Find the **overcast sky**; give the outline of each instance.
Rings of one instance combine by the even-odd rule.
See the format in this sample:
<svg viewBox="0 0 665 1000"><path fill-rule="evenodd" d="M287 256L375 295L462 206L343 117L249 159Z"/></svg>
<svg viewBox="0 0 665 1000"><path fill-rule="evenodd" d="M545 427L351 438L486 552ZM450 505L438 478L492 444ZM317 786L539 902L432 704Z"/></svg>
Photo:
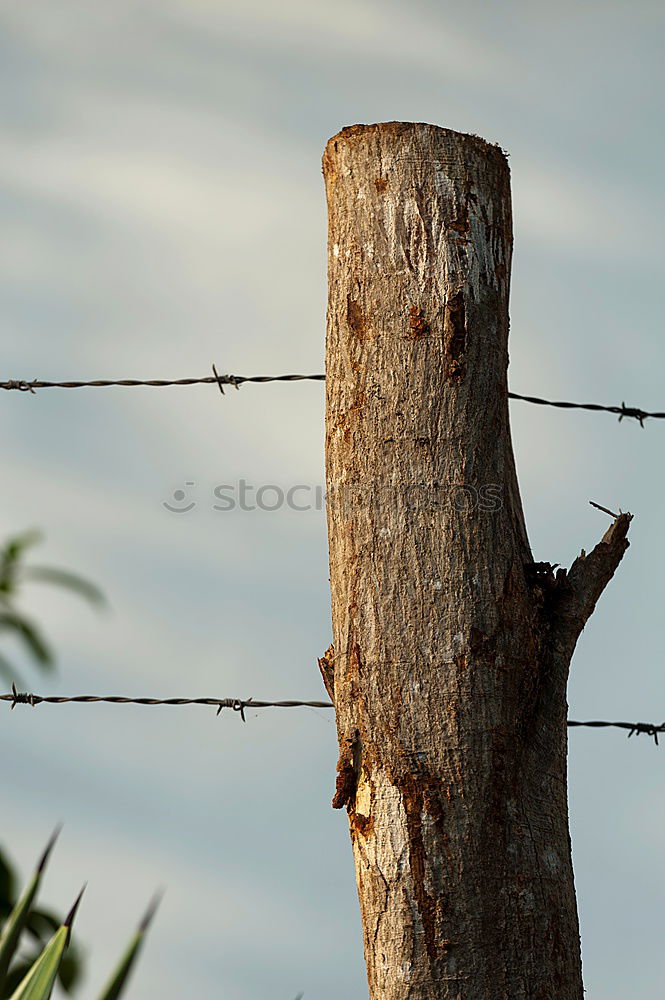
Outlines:
<svg viewBox="0 0 665 1000"><path fill-rule="evenodd" d="M117 0L113 3L31 0L0 5L1 378L63 379L202 376L217 369L242 374L322 371L324 349L326 212L319 160L326 140L346 124L398 119L431 122L495 140L511 155L515 224L510 385L515 392L663 409L663 9L660 3L480 2L267 0ZM213 510L218 484L315 485L323 482L323 388L313 382L218 391L215 387L5 393L0 400L3 465L2 535L38 525L47 535L38 559L81 571L105 589L111 607L100 616L69 596L35 589L25 596L60 652L58 675L44 682L15 647L3 647L43 693L323 698L316 660L331 640L324 512ZM64 909L88 879L78 932L92 952L85 995L92 997L155 887L168 889L130 994L133 998L260 1000L333 1000L366 996L359 917L345 815L330 810L337 754L332 714L324 711L249 712L248 722L204 708L123 708L76 705L1 713L0 750L5 761L0 839L26 873L57 820L66 823L46 884L46 900ZM512 403L511 413L519 476L535 558L566 564L600 537L608 522L587 500L634 512L630 549L577 647L570 689L571 717L657 720L665 716L661 507L665 426ZM647 1000L662 990L664 751L615 731L574 730L570 736L571 815L587 995L592 1000ZM188 513L164 509L176 490L186 491Z"/></svg>

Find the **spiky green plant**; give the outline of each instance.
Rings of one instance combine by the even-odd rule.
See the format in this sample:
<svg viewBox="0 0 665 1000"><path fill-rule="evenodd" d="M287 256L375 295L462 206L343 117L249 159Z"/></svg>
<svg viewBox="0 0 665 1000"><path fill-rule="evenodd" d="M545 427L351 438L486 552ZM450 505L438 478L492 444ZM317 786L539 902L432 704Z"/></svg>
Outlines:
<svg viewBox="0 0 665 1000"><path fill-rule="evenodd" d="M83 894L83 888L68 915L43 950L35 960L11 996L11 1000L49 1000L58 975L59 969L69 941L72 924Z"/></svg>
<svg viewBox="0 0 665 1000"><path fill-rule="evenodd" d="M57 836L57 830L50 840L29 882L4 923L0 937L0 996L16 1000L49 1000L57 979L63 982L62 969L66 959L73 921L83 894L82 890L67 917L60 923L56 921L52 935L37 954L27 960L20 953L22 939L35 912L33 907L47 863ZM122 995L136 961L149 925L155 913L160 898L155 897L97 1000L118 1000Z"/></svg>
<svg viewBox="0 0 665 1000"><path fill-rule="evenodd" d="M10 963L18 947L21 936L26 927L45 867L60 830L56 830L50 840L28 885L10 913L2 931L0 939L0 989L4 986L7 980Z"/></svg>
<svg viewBox="0 0 665 1000"><path fill-rule="evenodd" d="M49 939L62 923L62 918L49 911L35 905L35 900L45 865L57 835L56 830L33 876L23 894L19 897L16 874L4 855L0 851L0 928L5 928L0 935L0 999L9 997ZM68 993L74 988L81 977L82 965L79 949L72 943L65 953L59 969L59 983ZM12 939L23 933L23 940L32 947L24 947L13 963L11 969L7 975L6 956L14 953Z"/></svg>

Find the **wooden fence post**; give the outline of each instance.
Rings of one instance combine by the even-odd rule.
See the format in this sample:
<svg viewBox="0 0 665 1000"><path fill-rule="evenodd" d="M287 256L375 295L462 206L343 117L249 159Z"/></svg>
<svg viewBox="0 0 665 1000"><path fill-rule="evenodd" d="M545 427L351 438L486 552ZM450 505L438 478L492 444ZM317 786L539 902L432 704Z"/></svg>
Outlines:
<svg viewBox="0 0 665 1000"><path fill-rule="evenodd" d="M320 665L335 704L340 753L334 806L347 808L355 861L371 1000L582 1000L579 936L568 827L566 779L566 686L570 659L579 634L626 549L630 515L620 515L588 557L582 553L568 572L532 560L521 507L509 429L507 389L508 306L512 240L509 168L502 150L474 136L423 124L391 123L346 128L328 142L323 161L329 211L326 452L331 582L334 644Z"/></svg>

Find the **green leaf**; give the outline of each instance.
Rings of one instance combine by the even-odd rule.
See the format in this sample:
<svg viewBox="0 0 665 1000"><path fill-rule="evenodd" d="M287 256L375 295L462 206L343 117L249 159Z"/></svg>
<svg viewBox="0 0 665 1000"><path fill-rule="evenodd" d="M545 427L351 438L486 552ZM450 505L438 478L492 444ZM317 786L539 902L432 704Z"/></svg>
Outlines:
<svg viewBox="0 0 665 1000"><path fill-rule="evenodd" d="M3 568L15 565L20 559L25 551L42 540L42 533L36 530L29 530L20 535L11 538L5 545L0 552L0 564Z"/></svg>
<svg viewBox="0 0 665 1000"><path fill-rule="evenodd" d="M29 566L22 570L22 579L47 583L62 587L76 593L87 600L92 604L99 606L105 603L104 595L98 587L79 575L68 571L46 566Z"/></svg>
<svg viewBox="0 0 665 1000"><path fill-rule="evenodd" d="M161 900L161 894L157 894L151 902L146 913L114 971L99 996L98 1000L117 1000L121 995L137 958L146 933Z"/></svg>
<svg viewBox="0 0 665 1000"><path fill-rule="evenodd" d="M23 980L12 995L10 1000L49 1000L70 935L70 930L84 890L82 890L67 917L46 946Z"/></svg>
<svg viewBox="0 0 665 1000"><path fill-rule="evenodd" d="M80 982L82 971L82 960L79 951L72 937L62 958L58 971L57 982L66 993L71 993L73 989ZM9 998L28 973L39 956L40 952L47 942L43 940L37 949L25 954L21 948L20 957L13 961L8 975L4 990L0 995L4 998ZM61 925L58 920L56 930Z"/></svg>
<svg viewBox="0 0 665 1000"><path fill-rule="evenodd" d="M5 982L9 966L18 946L22 932L28 920L32 904L38 891L44 869L60 830L56 829L50 839L33 875L24 892L13 908L4 927L0 943L0 992Z"/></svg>
<svg viewBox="0 0 665 1000"><path fill-rule="evenodd" d="M18 633L23 640L35 660L44 668L52 666L53 662L53 656L51 651L36 625L22 615L12 610L0 611L0 630L7 629Z"/></svg>
<svg viewBox="0 0 665 1000"><path fill-rule="evenodd" d="M48 1000L51 995L61 961L67 944L68 928L61 927L56 933L28 972L11 997L11 1000Z"/></svg>
<svg viewBox="0 0 665 1000"><path fill-rule="evenodd" d="M41 540L41 533L34 531L30 531L10 539L0 551L0 593L6 597L11 596L16 588L16 574L20 560L26 549L35 544Z"/></svg>
<svg viewBox="0 0 665 1000"><path fill-rule="evenodd" d="M16 875L13 867L7 858L5 853L0 848L0 914L3 924L6 917L8 917L12 909L15 896Z"/></svg>

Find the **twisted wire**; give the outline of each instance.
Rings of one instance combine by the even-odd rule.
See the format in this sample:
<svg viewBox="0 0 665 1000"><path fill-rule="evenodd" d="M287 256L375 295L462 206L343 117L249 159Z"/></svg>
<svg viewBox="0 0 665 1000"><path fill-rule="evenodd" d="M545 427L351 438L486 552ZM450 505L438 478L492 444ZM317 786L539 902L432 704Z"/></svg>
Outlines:
<svg viewBox="0 0 665 1000"><path fill-rule="evenodd" d="M270 376L249 376L221 375L216 373L211 376L173 379L156 379L146 380L132 379L75 381L11 380L0 382L0 388L34 393L36 389L55 388L112 387L116 386L133 387L147 386L152 387L187 386L199 384L216 384L220 386L228 385L237 388L246 383L286 382L307 380L325 381L325 374L290 374Z"/></svg>
<svg viewBox="0 0 665 1000"><path fill-rule="evenodd" d="M314 701L292 700L272 701L232 698L166 698L82 695L72 696L42 696L25 692L19 692L13 683L11 692L0 696L0 701L10 702L12 710L18 705L28 705L34 708L41 704L93 703L128 704L146 706L172 706L199 705L217 708L217 716L224 709L230 709L240 714L245 722L245 710L251 708L292 708L307 707L321 709L330 709L335 707L331 701ZM567 720L568 727L578 727L601 728L613 727L628 731L628 737L635 735L649 735L658 745L658 734L665 732L665 722L658 724L647 722L630 722L595 720L587 721Z"/></svg>
<svg viewBox="0 0 665 1000"><path fill-rule="evenodd" d="M223 395L226 385L239 389L241 385L248 383L262 384L271 382L318 381L325 381L325 374L300 374L241 376L226 374L219 374L213 364L213 375L195 378L163 379L142 380L138 379L120 379L116 380L104 379L84 381L5 380L0 382L1 389L33 393L38 389L51 388L114 387L159 387L188 386L200 384L216 384ZM616 414L620 422L624 419L636 419L643 428L646 418L657 419L665 419L665 412L657 411L647 411L639 407L627 406L623 401L620 406L556 400L550 400L545 398L508 392L509 398L534 404L566 409L577 409Z"/></svg>

